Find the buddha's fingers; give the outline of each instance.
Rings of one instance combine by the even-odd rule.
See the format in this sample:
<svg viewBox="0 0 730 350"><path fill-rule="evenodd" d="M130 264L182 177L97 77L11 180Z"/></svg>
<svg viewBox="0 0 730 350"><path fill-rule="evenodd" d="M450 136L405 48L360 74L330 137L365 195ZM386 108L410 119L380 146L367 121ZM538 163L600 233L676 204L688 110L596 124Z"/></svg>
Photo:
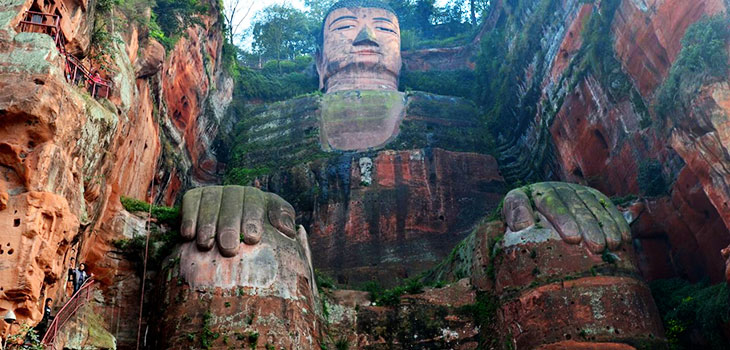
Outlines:
<svg viewBox="0 0 730 350"><path fill-rule="evenodd" d="M295 224L296 217L294 208L282 198L275 194L269 194L268 209L268 218L273 227L288 237L295 238L297 234Z"/></svg>
<svg viewBox="0 0 730 350"><path fill-rule="evenodd" d="M212 249L215 243L216 230L218 221L219 210L220 210L223 187L219 186L212 186L203 188L198 215L197 226L197 245L200 250L206 251Z"/></svg>
<svg viewBox="0 0 730 350"><path fill-rule="evenodd" d="M535 224L534 213L528 197L522 189L516 189L509 192L506 196L503 203L502 215L511 231L518 232Z"/></svg>
<svg viewBox="0 0 730 350"><path fill-rule="evenodd" d="M202 188L197 188L187 192L183 197L182 212L182 217L181 236L188 241L195 239L198 214L200 202L203 190Z"/></svg>
<svg viewBox="0 0 730 350"><path fill-rule="evenodd" d="M570 244L579 244L582 240L582 236L581 229L568 205L563 201L556 191L555 187L550 183L533 184L532 193L537 210L550 221L564 241Z"/></svg>
<svg viewBox="0 0 730 350"><path fill-rule="evenodd" d="M585 244L593 253L600 253L604 251L606 247L606 239L597 219L578 194L571 186L565 185L554 185L553 187L558 195L566 205L570 212L573 216L579 228Z"/></svg>
<svg viewBox="0 0 730 350"><path fill-rule="evenodd" d="M218 221L217 243L221 254L225 257L231 257L237 254L240 241L241 224L244 211L244 200L245 188L240 186L226 186L223 190Z"/></svg>
<svg viewBox="0 0 730 350"><path fill-rule="evenodd" d="M618 210L616 206L607 196L600 192L592 188L588 188L600 202L602 200L607 203L606 209L611 216L617 227L622 240L627 243L631 241L631 229L623 214Z"/></svg>
<svg viewBox="0 0 730 350"><path fill-rule="evenodd" d="M588 209L592 212L593 216L597 219L599 226L603 233L608 249L615 250L619 248L621 244L621 234L617 225L608 210L608 208L612 206L612 203L602 198L597 198L594 193L588 187L577 185L571 185L578 195L583 201Z"/></svg>
<svg viewBox="0 0 730 350"><path fill-rule="evenodd" d="M245 196L241 232L243 235L243 239L246 244L253 245L259 243L262 237L264 230L264 221L266 218L267 198L264 192L255 188L247 187L245 191Z"/></svg>

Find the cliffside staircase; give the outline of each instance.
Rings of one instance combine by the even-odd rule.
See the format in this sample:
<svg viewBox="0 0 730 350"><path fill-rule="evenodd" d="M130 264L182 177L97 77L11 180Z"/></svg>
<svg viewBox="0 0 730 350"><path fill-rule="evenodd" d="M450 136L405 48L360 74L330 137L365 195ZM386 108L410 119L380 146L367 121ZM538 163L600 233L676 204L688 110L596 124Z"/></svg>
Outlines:
<svg viewBox="0 0 730 350"><path fill-rule="evenodd" d="M74 55L67 52L65 48L66 40L60 26L61 20L61 16L53 14L34 11L26 11L24 18L19 24L19 30L22 32L31 32L47 34L52 37L60 53L65 59L65 64L64 71L68 82L75 85L83 84L94 98L108 98L112 89L112 82L93 75Z"/></svg>
<svg viewBox="0 0 730 350"><path fill-rule="evenodd" d="M63 306L57 313L47 330L41 341L46 350L57 350L55 343L57 334L71 317L73 317L80 308L91 300L95 286L95 281L89 278L82 286Z"/></svg>

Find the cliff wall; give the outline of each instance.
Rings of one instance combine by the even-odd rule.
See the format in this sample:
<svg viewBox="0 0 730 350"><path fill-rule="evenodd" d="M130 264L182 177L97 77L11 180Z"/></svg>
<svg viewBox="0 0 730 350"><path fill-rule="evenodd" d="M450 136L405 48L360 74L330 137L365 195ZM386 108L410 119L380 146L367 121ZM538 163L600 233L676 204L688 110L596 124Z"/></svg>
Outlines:
<svg viewBox="0 0 730 350"><path fill-rule="evenodd" d="M36 323L41 319L41 300L51 296L59 307L69 296L66 272L71 266L70 258L85 262L99 284L100 296L95 300L106 329L114 331L118 348L134 347L140 282L130 262L125 260L113 245L113 241L144 233L144 223L126 213L120 202L121 195L171 205L191 186L216 180L215 159L208 150L232 93L232 81L221 67L223 39L217 1L206 2L208 12L200 14L198 24L186 29L171 49L167 50L148 34L149 30L122 8L112 8L112 14L102 13L93 1L52 1L39 4L32 1L14 0L0 4L0 87L0 168L3 175L0 179L0 233L3 249L1 258L3 288L0 292L0 313L15 309L19 322ZM110 96L105 99L94 98L86 88L68 83L65 57L52 37L41 30L21 26L28 9L60 14L60 28L67 43L63 48L77 57L86 67L98 67L101 62L90 57L103 57L104 76L114 82ZM101 56L96 55L91 34L94 28L105 28L113 38ZM150 16L149 5L138 1L142 16Z"/></svg>
<svg viewBox="0 0 730 350"><path fill-rule="evenodd" d="M623 0L586 3L578 1L527 1L514 5L509 2L497 3L489 16L502 18L491 32L503 37L520 77L513 85L517 108L496 118L504 127L497 133L500 167L506 180L528 182L537 179L556 179L592 186L611 196L639 195L641 199L634 212L639 219L633 226L636 245L642 258L644 276L650 279L678 276L696 280L708 277L715 281L724 280L725 263L720 251L730 243L727 208L727 175L723 171L728 159L722 130L730 114L727 108L727 78L710 79L695 92L688 107L669 116L658 114L659 93L682 49L682 41L689 28L698 21L725 13L728 5L725 0L688 1L665 1ZM659 193L646 194L647 173L667 184ZM540 41L525 43L519 39L526 34L539 36ZM529 50L519 51L524 44Z"/></svg>

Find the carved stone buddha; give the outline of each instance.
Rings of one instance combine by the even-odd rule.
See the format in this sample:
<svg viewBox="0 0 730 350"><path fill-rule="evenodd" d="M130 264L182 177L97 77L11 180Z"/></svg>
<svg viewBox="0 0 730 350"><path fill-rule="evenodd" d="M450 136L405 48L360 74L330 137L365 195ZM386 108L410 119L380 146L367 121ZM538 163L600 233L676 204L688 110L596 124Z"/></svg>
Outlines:
<svg viewBox="0 0 730 350"><path fill-rule="evenodd" d="M351 285L374 279L388 282L416 275L443 259L504 196L506 186L493 157L486 155L476 106L464 99L420 93L405 93L397 91L401 66L399 21L393 9L377 0L343 0L334 5L325 16L316 64L323 96L306 96L260 108L247 120L245 164L252 168L270 170L254 182L291 200L294 207L278 196L252 187L220 186L193 189L184 196L182 234L188 241L177 253L179 265L172 273L184 287L173 287L167 298L183 292L182 306L170 308L169 323L187 312L199 314L224 299L246 310L212 320L239 329L273 329L267 315L284 319L287 324L274 333L294 332L290 341L271 338L271 345L305 349L316 348L319 329L319 303L312 265L329 272L341 283ZM571 259L570 273L584 274L607 252L620 259L621 271L636 271L631 251L625 250L630 238L627 223L604 196L581 186L541 184L534 190L512 191L505 200L504 217L508 227L503 249L518 252L524 247L560 251ZM496 282L477 287L491 291L528 289L532 280L521 275L520 261L527 259L513 252L497 273ZM540 332L539 326L521 325L526 316L510 310L520 306L504 302L504 329L519 338L518 329ZM642 284L627 300L650 304L647 313L657 313ZM165 345L184 346L184 323ZM194 289L204 289L218 296L211 299L189 300ZM560 261L546 253L545 272ZM652 322L635 329L661 333ZM295 228L297 218L309 226L310 238L302 227ZM521 343L536 346L542 344L522 336ZM610 280L634 288L634 281ZM579 307L590 308L590 300L577 302ZM600 317L623 317L610 312ZM558 292L545 292L550 296L559 299Z"/></svg>

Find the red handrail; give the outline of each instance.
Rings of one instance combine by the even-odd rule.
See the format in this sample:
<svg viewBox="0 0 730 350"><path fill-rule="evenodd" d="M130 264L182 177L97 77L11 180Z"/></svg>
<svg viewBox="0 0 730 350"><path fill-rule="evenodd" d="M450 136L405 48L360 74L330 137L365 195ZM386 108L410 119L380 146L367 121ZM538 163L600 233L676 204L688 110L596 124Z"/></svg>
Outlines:
<svg viewBox="0 0 730 350"><path fill-rule="evenodd" d="M60 27L61 16L53 14L45 13L34 11L26 11L24 20L20 21L20 31L29 31L32 26L39 27L43 33L47 34L53 38L56 45L61 54L66 59L65 68L66 78L68 82L78 85L83 75L84 85L89 91L93 98L97 98L101 97L108 98L112 89L112 82L101 78L92 76L88 69L74 56L66 52L65 46L66 42ZM44 18L41 22L33 22L33 16L43 16ZM52 18L53 24L42 23L46 18Z"/></svg>
<svg viewBox="0 0 730 350"><path fill-rule="evenodd" d="M42 339L42 344L46 345L46 349L55 349L55 342L58 332L73 315L77 312L79 308L85 304L91 299L93 290L94 282L90 277L79 289L64 305L57 313Z"/></svg>
<svg viewBox="0 0 730 350"><path fill-rule="evenodd" d="M54 41L57 45L61 44L60 41L61 34L60 33L60 16L55 14L43 13L35 11L26 11L24 20L20 21L20 27L21 31L28 31L32 27L38 27L44 32L50 36L53 37ZM42 22L33 22L33 16L39 16L43 17ZM52 20L52 24L43 23L47 17Z"/></svg>

